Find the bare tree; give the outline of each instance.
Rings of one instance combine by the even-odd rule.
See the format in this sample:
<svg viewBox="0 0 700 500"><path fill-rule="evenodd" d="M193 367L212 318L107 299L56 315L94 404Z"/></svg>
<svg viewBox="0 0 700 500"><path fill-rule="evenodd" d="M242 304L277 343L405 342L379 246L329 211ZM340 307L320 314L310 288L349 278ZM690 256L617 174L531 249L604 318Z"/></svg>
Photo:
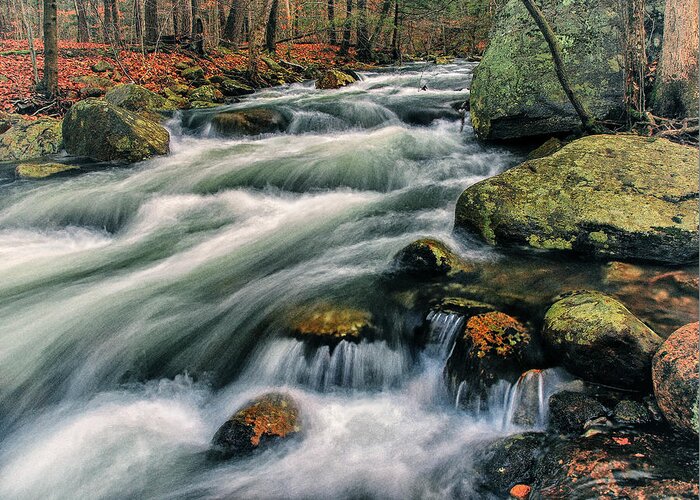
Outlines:
<svg viewBox="0 0 700 500"><path fill-rule="evenodd" d="M158 4L157 0L145 0L144 6L145 16L144 14L145 22L146 42L154 45L157 41L159 36L158 9Z"/></svg>
<svg viewBox="0 0 700 500"><path fill-rule="evenodd" d="M276 43L277 25L279 10L279 0L272 0L268 21L266 26L265 41L265 45L267 50L273 54L276 50Z"/></svg>
<svg viewBox="0 0 700 500"><path fill-rule="evenodd" d="M56 96L59 90L58 83L58 45L57 22L57 0L44 0L43 4L44 10L44 19L43 23L44 33L44 62L43 89L49 96Z"/></svg>
<svg viewBox="0 0 700 500"><path fill-rule="evenodd" d="M653 103L655 114L667 117L685 117L698 116L698 56L699 40L698 5L697 0L667 0L665 7L664 30L660 67L657 77L654 102Z"/></svg>
<svg viewBox="0 0 700 500"><path fill-rule="evenodd" d="M329 42L332 46L337 44L337 38L335 28L335 0L328 0L328 11L329 33Z"/></svg>
<svg viewBox="0 0 700 500"><path fill-rule="evenodd" d="M346 0L346 15L343 27L343 37L339 53L342 55L347 55L349 50L351 35L352 20L353 0Z"/></svg>

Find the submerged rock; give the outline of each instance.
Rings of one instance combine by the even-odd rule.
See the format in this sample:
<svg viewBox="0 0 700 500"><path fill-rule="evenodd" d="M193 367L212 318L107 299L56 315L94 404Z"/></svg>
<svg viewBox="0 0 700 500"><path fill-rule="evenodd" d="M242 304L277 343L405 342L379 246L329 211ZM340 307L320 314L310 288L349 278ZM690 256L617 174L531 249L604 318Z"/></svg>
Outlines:
<svg viewBox="0 0 700 500"><path fill-rule="evenodd" d="M699 356L698 348L699 336L698 332L699 322L682 327L672 334L663 344L653 358L653 369L652 373L655 396L659 406L667 420L675 427L685 432L697 434L699 422L698 415L700 402L699 389Z"/></svg>
<svg viewBox="0 0 700 500"><path fill-rule="evenodd" d="M424 277L431 277L442 276L458 272L471 272L474 268L465 262L441 241L430 238L425 238L416 241L403 248L393 257L393 268L399 272Z"/></svg>
<svg viewBox="0 0 700 500"><path fill-rule="evenodd" d="M73 165L54 163L23 163L25 164L18 165L15 170L17 176L26 179L39 179L73 170L79 170L80 167Z"/></svg>
<svg viewBox="0 0 700 500"><path fill-rule="evenodd" d="M613 413L615 420L619 423L633 425L648 424L653 422L653 417L651 413L644 404L630 400L622 400L614 408Z"/></svg>
<svg viewBox="0 0 700 500"><path fill-rule="evenodd" d="M454 348L447 362L446 373L452 387L456 387L463 381L471 388L476 399L482 399L487 389L499 380L515 382L531 363L530 343L532 339L526 326L516 319L501 312L495 311L479 314L471 317L466 321L463 334L456 339ZM464 401L468 407L473 401Z"/></svg>
<svg viewBox="0 0 700 500"><path fill-rule="evenodd" d="M34 159L60 152L63 144L61 121L46 118L33 121L17 121L8 129L0 135L0 161L22 161Z"/></svg>
<svg viewBox="0 0 700 500"><path fill-rule="evenodd" d="M355 82L358 80L355 76L343 71L336 69L332 69L323 74L323 76L317 80L315 85L317 89L337 89Z"/></svg>
<svg viewBox="0 0 700 500"><path fill-rule="evenodd" d="M591 420L608 415L609 411L605 406L595 399L585 394L571 391L562 391L552 395L549 399L549 424L552 429L557 432L568 433L578 433L582 432L586 423Z"/></svg>
<svg viewBox="0 0 700 500"><path fill-rule="evenodd" d="M162 110L173 109L174 107L167 99L139 85L133 84L122 84L114 87L105 94L105 100L111 104L118 106L137 113L146 112L154 112Z"/></svg>
<svg viewBox="0 0 700 500"><path fill-rule="evenodd" d="M299 339L335 344L343 340L355 342L371 338L376 334L377 330L372 321L372 316L370 312L364 310L346 307L339 307L328 305L318 305L306 311L302 311L296 314L291 325L292 334Z"/></svg>
<svg viewBox="0 0 700 500"><path fill-rule="evenodd" d="M471 120L477 134L481 139L502 140L570 132L580 128L580 121L562 88L553 69L551 53L538 27L520 0L509 0L498 12L484 57L475 70L471 91ZM595 117L616 119L623 116L624 90L624 32L620 29L624 25L617 0L580 0L575 2L543 2L542 9L562 45L564 62L575 92Z"/></svg>
<svg viewBox="0 0 700 500"><path fill-rule="evenodd" d="M222 135L257 135L267 133L273 133L282 131L286 129L288 125L288 121L284 115L278 111L267 108L257 108L244 110L223 112L216 115L212 120L212 126L215 131Z"/></svg>
<svg viewBox="0 0 700 500"><path fill-rule="evenodd" d="M479 482L483 483L489 490L504 498L515 485L525 483L532 484L535 480L535 469L545 452L544 445L546 438L545 433L531 432L517 434L498 440L490 444L483 450L477 454L477 472L479 476Z"/></svg>
<svg viewBox="0 0 700 500"><path fill-rule="evenodd" d="M135 113L98 99L89 99L76 103L69 111L63 121L63 132L66 151L71 155L88 157L101 161L124 160L130 162L136 162L157 155L163 155L169 153L169 133L162 126Z"/></svg>
<svg viewBox="0 0 700 500"><path fill-rule="evenodd" d="M596 135L576 140L551 155L524 163L501 174L473 185L463 192L456 206L456 227L477 230L490 244L522 245L540 249L571 251L605 258L646 260L670 263L693 262L698 256L698 209L697 150L662 139L652 139L635 136Z"/></svg>
<svg viewBox="0 0 700 500"><path fill-rule="evenodd" d="M566 294L552 305L545 315L542 335L545 346L551 357L572 373L586 380L618 387L640 390L649 385L651 372L651 359L663 340L625 308L622 304L613 298L598 292L590 291L579 291Z"/></svg>
<svg viewBox="0 0 700 500"><path fill-rule="evenodd" d="M245 456L259 449L263 449L282 439L286 439L300 432L301 428L298 405L290 396L278 393L270 393L255 399L239 410L227 421L221 426L213 437L211 455L215 458L224 459Z"/></svg>

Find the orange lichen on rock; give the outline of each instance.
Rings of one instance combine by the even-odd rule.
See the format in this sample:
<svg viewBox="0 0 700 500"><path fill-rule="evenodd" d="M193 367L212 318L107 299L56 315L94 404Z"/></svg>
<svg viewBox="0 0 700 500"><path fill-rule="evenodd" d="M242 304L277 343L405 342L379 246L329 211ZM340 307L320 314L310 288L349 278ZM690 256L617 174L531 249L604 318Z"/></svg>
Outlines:
<svg viewBox="0 0 700 500"><path fill-rule="evenodd" d="M263 436L278 437L283 437L299 431L298 419L299 415L298 409L291 400L283 395L274 394L266 396L256 401L251 405L237 412L233 419L252 427L253 433L250 439L252 445L258 447Z"/></svg>
<svg viewBox="0 0 700 500"><path fill-rule="evenodd" d="M465 328L465 338L470 337L474 346L473 353L480 358L490 354L495 354L502 357L508 357L512 355L517 347L530 341L530 336L524 325L514 318L501 312L489 312L471 317L468 321Z"/></svg>
<svg viewBox="0 0 700 500"><path fill-rule="evenodd" d="M532 488L528 485L522 484L517 484L511 488L509 493L511 497L520 500L527 500L530 496Z"/></svg>

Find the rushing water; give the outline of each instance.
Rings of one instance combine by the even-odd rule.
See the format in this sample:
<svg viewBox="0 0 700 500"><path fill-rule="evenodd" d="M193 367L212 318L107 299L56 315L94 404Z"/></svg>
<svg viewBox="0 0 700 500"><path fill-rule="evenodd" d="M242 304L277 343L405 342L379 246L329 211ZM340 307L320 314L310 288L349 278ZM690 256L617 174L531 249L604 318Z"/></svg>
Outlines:
<svg viewBox="0 0 700 500"><path fill-rule="evenodd" d="M461 318L433 316L429 346L418 354L403 338L420 322L387 300L378 280L396 251L418 237L430 235L446 240L470 260L488 262L501 258L479 244L456 240L451 233L454 204L461 190L516 163L517 154L477 144L468 125L462 133L453 105L466 99L473 65L463 64L363 74L363 81L344 90L320 93L307 83L263 91L230 108L264 105L278 109L292 120L288 133L252 138L226 139L214 137L208 125L212 110L182 115L170 120L172 154L128 168L115 168L40 182L16 181L3 170L0 208L0 498L400 498L473 496L471 445L509 431L524 384L546 382L538 375L500 391L498 409L484 415L459 412L443 387L442 370ZM288 390L301 404L305 430L301 439L242 461L215 464L204 458L215 429L243 402L272 388ZM308 346L279 335L288 311L319 300L340 300L371 309L383 322L383 338L373 343L347 344L306 353ZM542 424L544 391L537 388L535 426Z"/></svg>

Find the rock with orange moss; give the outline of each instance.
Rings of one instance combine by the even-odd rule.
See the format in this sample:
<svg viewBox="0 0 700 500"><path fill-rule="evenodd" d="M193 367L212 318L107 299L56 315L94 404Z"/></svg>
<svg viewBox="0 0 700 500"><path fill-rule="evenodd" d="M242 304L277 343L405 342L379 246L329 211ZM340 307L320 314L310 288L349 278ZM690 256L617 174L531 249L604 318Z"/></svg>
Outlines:
<svg viewBox="0 0 700 500"><path fill-rule="evenodd" d="M423 238L408 245L399 251L393 258L393 267L397 272L422 277L438 277L460 272L474 272L474 267L463 260L451 249L441 241L431 238Z"/></svg>
<svg viewBox="0 0 700 500"><path fill-rule="evenodd" d="M698 331L699 323L695 322L682 327L674 332L664 343L653 358L652 375L655 396L659 406L667 420L675 427L686 432L698 434L699 378L698 374L699 362L698 344L699 338Z"/></svg>
<svg viewBox="0 0 700 500"><path fill-rule="evenodd" d="M538 364L528 328L517 319L499 311L493 311L475 315L467 319L463 335L457 338L454 348L447 362L446 371L451 386L455 388L465 382L475 400L471 401L465 400L464 404L468 407L479 400L483 400L486 390L499 380L516 381L525 370Z"/></svg>
<svg viewBox="0 0 700 500"><path fill-rule="evenodd" d="M518 484L512 487L509 493L511 498L518 500L527 500L530 496L532 490L531 486L524 484Z"/></svg>
<svg viewBox="0 0 700 500"><path fill-rule="evenodd" d="M565 293L546 312L542 334L544 343L551 357L572 373L588 381L637 390L650 385L651 359L663 340L653 331L637 318L622 304L614 298L598 292L585 290Z"/></svg>
<svg viewBox="0 0 700 500"><path fill-rule="evenodd" d="M369 311L351 307L335 306L328 304L318 304L306 310L302 310L294 313L291 323L291 335L302 340L318 342L322 344L335 344L341 341L359 342L363 340L373 338L377 332L372 315Z"/></svg>
<svg viewBox="0 0 700 500"><path fill-rule="evenodd" d="M298 406L292 398L284 394L276 393L270 393L255 399L239 410L219 428L213 438L210 454L213 458L225 459L247 455L259 449L263 449L280 440L286 439L300 432L301 428Z"/></svg>

